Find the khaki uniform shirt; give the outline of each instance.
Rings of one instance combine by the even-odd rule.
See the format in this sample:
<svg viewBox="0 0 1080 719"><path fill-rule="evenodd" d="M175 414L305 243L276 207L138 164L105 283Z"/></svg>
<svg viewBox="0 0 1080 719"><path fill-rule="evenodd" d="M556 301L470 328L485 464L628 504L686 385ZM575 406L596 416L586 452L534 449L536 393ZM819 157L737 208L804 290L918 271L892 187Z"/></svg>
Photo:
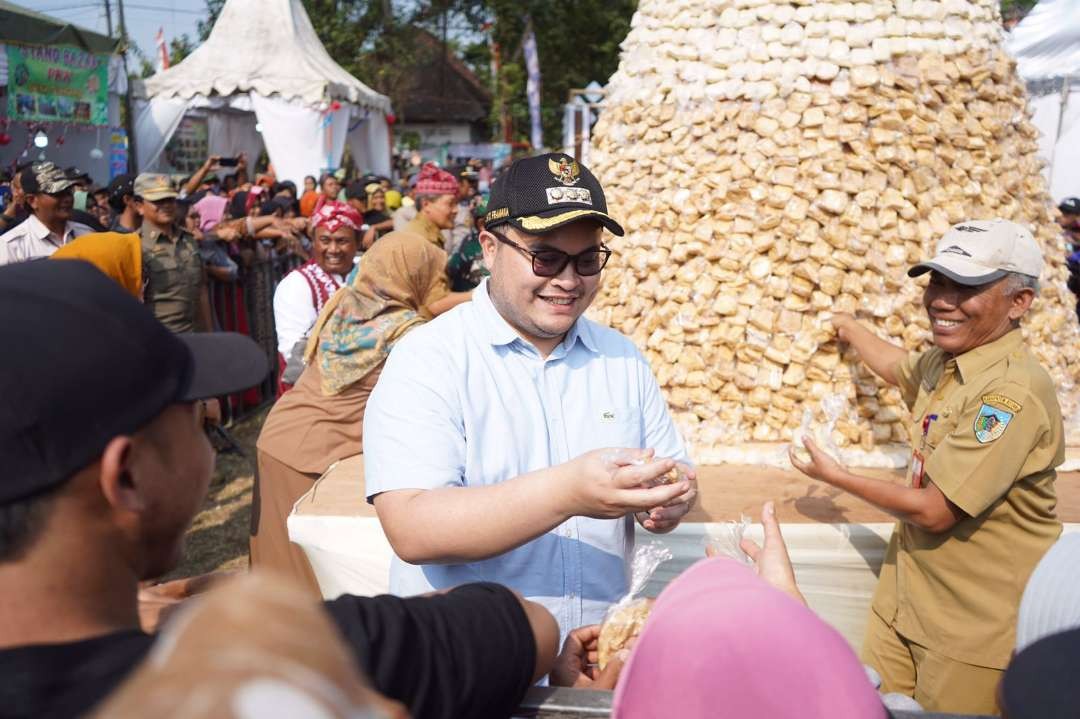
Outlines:
<svg viewBox="0 0 1080 719"><path fill-rule="evenodd" d="M206 279L204 265L198 250L197 241L188 233L179 230L173 238L152 228L145 222L140 230L143 264L143 276L146 283L144 294L145 304L151 308L157 318L173 333L194 332L200 306L200 295Z"/></svg>
<svg viewBox="0 0 1080 719"><path fill-rule="evenodd" d="M438 247L443 248L445 243L445 238L443 232L429 219L421 214L416 214L418 215L405 226L404 231L420 235L434 244Z"/></svg>
<svg viewBox="0 0 1080 719"><path fill-rule="evenodd" d="M912 441L925 458L925 478L968 515L943 534L930 533L904 522L898 523L891 537L872 607L875 612L904 638L963 663L1004 670L1014 646L1017 612L1024 587L1037 562L1060 535L1061 525L1055 514L1055 468L1064 461L1064 427L1052 379L1025 347L1020 330L1013 330L1003 337L953 358L937 348L907 357L897 368L899 386L912 413ZM924 438L923 419L937 414Z"/></svg>

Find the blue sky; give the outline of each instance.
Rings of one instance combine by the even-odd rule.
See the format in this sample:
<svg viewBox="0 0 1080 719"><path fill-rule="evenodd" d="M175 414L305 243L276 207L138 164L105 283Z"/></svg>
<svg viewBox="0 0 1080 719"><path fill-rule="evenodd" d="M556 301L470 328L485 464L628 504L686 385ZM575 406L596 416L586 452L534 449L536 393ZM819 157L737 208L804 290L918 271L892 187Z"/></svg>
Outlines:
<svg viewBox="0 0 1080 719"><path fill-rule="evenodd" d="M197 40L197 22L206 16L205 0L125 0L125 16L130 37L145 54L152 55L155 47L154 38L159 28L164 28L166 39L186 33ZM17 4L75 25L106 34L107 26L103 0L10 0ZM114 33L118 32L117 0L111 0ZM137 72L137 62L132 71Z"/></svg>

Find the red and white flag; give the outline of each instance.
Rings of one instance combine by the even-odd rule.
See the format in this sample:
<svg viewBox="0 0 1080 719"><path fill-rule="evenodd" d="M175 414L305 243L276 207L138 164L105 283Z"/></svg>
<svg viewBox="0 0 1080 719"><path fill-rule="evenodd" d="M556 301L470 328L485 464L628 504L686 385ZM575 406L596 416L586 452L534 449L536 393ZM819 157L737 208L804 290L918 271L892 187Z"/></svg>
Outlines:
<svg viewBox="0 0 1080 719"><path fill-rule="evenodd" d="M167 46L164 35L163 28L159 28L159 30L155 37L157 49L157 71L162 71L169 68L169 55Z"/></svg>

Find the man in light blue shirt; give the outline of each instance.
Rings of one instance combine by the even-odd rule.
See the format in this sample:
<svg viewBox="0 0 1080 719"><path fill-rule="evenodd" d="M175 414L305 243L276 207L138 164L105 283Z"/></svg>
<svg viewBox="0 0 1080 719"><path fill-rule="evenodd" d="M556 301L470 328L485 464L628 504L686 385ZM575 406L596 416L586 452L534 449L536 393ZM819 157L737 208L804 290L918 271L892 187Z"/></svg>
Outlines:
<svg viewBox="0 0 1080 719"><path fill-rule="evenodd" d="M587 169L560 153L519 160L494 184L481 243L491 276L474 291L473 300L412 331L394 347L367 406L363 427L366 490L396 555L391 570L390 591L407 596L473 581L497 581L546 606L559 622L563 637L575 627L600 622L607 607L627 592L635 521L656 534L673 530L697 498L696 478L656 381L640 352L622 334L581 317L599 290L600 273L611 252L601 243L604 227L621 236L624 230L608 215L602 188ZM679 480L657 485L679 463Z"/></svg>

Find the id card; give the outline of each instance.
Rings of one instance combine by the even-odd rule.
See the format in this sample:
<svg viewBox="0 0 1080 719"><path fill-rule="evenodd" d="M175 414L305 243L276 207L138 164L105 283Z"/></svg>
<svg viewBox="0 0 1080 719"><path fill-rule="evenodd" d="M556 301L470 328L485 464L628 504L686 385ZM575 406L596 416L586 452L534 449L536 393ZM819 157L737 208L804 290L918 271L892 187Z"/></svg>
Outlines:
<svg viewBox="0 0 1080 719"><path fill-rule="evenodd" d="M922 453L914 449L911 464L912 469L911 480L911 487L917 489L922 489L924 482L924 459Z"/></svg>

